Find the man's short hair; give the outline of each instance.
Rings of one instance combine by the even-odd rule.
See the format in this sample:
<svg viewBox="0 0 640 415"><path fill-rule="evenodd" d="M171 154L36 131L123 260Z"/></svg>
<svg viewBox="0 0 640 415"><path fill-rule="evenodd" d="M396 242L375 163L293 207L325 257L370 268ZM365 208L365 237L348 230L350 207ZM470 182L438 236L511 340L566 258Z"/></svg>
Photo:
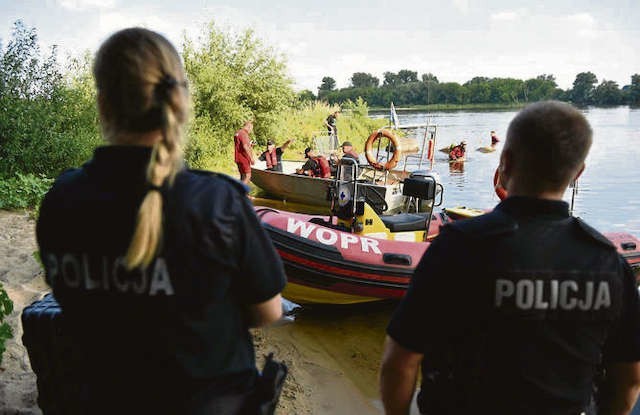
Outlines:
<svg viewBox="0 0 640 415"><path fill-rule="evenodd" d="M552 190L564 190L581 168L592 144L592 129L582 113L570 105L557 101L541 101L527 106L518 113L509 125L504 150L510 152L512 164L512 175L529 191L537 193Z"/></svg>

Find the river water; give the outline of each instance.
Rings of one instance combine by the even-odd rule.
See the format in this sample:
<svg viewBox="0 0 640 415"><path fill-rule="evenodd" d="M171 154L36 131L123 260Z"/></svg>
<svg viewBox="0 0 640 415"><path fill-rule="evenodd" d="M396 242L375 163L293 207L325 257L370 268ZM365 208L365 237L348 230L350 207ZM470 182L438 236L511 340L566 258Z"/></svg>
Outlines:
<svg viewBox="0 0 640 415"><path fill-rule="evenodd" d="M594 143L587 161L587 167L579 181L574 207L574 215L581 217L601 232L624 231L640 236L640 110L619 107L610 109L590 108L583 111L594 129ZM377 391L378 367L387 323L396 303L383 303L353 306L304 307L293 323L277 329L287 331L289 335L303 343L312 344L320 354L318 365L326 364L329 359L370 403L371 414L382 413ZM428 117L437 125L437 149L462 140L467 140L467 160L461 165L450 165L446 154L437 151L434 167L444 187L444 206L460 206L490 208L499 202L493 190L492 180L509 122L515 115L515 111L457 111L453 112L399 112L400 125L425 123ZM490 145L490 130L495 130L501 141L494 153L480 153L475 148ZM318 409L318 413L348 413L347 409L338 401L325 411ZM418 139L424 135L424 130L413 132ZM564 199L570 202L572 194L569 190ZM373 114L372 117L383 117L387 114Z"/></svg>
<svg viewBox="0 0 640 415"><path fill-rule="evenodd" d="M580 217L597 229L603 232L628 232L640 237L640 157L640 110L627 107L610 108L588 108L583 111L595 131L593 145L586 162L586 168L579 181L574 203L574 215ZM455 112L436 112L429 114L418 112L399 113L400 125L425 123L428 117L437 125L437 149L453 143L458 143L463 139L467 141L467 157L463 164L449 164L445 153L437 152L434 170L438 172L444 188L444 206L461 206L484 208L489 208L500 202L493 190L492 180L499 158L509 121L516 115L515 111L459 111ZM480 147L490 145L490 130L494 130L503 141L496 146L497 151L490 153L482 153L474 150ZM564 197L567 202L571 201L572 192L568 190ZM414 133L419 139L423 136L425 130L418 130Z"/></svg>

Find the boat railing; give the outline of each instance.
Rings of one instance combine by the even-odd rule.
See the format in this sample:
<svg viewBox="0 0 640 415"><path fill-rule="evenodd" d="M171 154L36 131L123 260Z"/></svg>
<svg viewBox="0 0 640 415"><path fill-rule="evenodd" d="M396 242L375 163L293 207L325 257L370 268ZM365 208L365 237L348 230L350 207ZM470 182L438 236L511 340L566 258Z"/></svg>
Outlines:
<svg viewBox="0 0 640 415"><path fill-rule="evenodd" d="M422 170L423 163L430 162L429 170L433 168L434 154L436 145L437 125L429 123L425 131L420 153L406 154L403 161L403 172L405 176L408 171L409 159L417 159L417 168L414 170ZM427 157L425 158L425 153Z"/></svg>
<svg viewBox="0 0 640 415"><path fill-rule="evenodd" d="M313 137L314 147L319 153L327 157L333 152L337 152L339 144L339 139L337 135L328 135L325 129L324 131L317 131L312 134Z"/></svg>

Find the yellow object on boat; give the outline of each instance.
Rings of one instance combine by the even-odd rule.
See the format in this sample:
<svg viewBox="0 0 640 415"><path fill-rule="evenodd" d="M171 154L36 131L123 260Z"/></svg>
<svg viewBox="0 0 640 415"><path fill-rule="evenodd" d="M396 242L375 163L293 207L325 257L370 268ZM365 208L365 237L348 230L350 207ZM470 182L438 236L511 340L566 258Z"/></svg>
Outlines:
<svg viewBox="0 0 640 415"><path fill-rule="evenodd" d="M444 207L444 211L450 216L454 218L469 218L481 215L487 212L486 210L474 208L468 208L463 206L459 206L461 207L445 208Z"/></svg>
<svg viewBox="0 0 640 415"><path fill-rule="evenodd" d="M330 215L330 208L322 205L311 205L294 202L290 202L286 200L282 200L259 197L252 197L252 203L256 206L263 206L295 213L315 214Z"/></svg>
<svg viewBox="0 0 640 415"><path fill-rule="evenodd" d="M283 291L283 296L288 299L297 303L304 304L310 304L314 303L321 304L352 304L377 301L381 301L383 298L361 296L320 289L290 282L288 282Z"/></svg>

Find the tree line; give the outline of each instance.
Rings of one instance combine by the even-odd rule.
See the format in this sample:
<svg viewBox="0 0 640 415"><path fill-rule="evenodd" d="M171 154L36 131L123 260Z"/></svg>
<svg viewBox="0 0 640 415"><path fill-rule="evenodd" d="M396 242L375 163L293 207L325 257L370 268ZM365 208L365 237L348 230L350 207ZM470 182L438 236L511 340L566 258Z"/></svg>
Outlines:
<svg viewBox="0 0 640 415"><path fill-rule="evenodd" d="M388 107L391 101L398 105L448 104L518 104L546 99L561 99L580 105L640 104L640 74L632 75L631 84L620 88L615 82L603 80L598 84L596 76L591 71L578 74L572 88L564 91L558 87L552 74L526 80L477 77L461 85L453 82L441 82L430 72L419 77L416 71L385 72L383 81L365 72L354 73L349 88L336 89L335 79L325 77L316 96L309 91L296 94L283 57L264 45L251 30L234 35L222 32L211 22L204 29L198 42L185 38L182 54L193 102L193 114L187 134L189 138L185 156L191 167L223 170L232 165L233 133L248 118L256 120L255 138L260 146L268 139L280 140L297 137L296 146L309 145L313 131L319 129L331 106L353 109L353 127L342 130L356 137L368 128L366 113L369 106ZM96 92L91 72L92 56L88 53L61 68L54 48L44 54L40 49L36 30L17 21L9 38L0 42L0 181L23 173L53 178L63 169L81 164L101 142L95 98Z"/></svg>
<svg viewBox="0 0 640 415"><path fill-rule="evenodd" d="M96 89L91 71L94 57L89 53L62 66L58 60L56 47L44 52L40 48L36 28L26 27L22 21L16 21L9 39L0 42L0 181L21 174L31 174L37 177L55 177L64 169L81 164L91 156L95 147L103 143L99 128L96 104ZM256 126L255 135L261 143L277 135L281 116L297 102L291 79L286 75L284 59L268 48L249 30L236 35L224 33L212 23L204 27L199 42L184 38L183 57L192 98L193 113L187 134L189 138L185 156L189 165L196 168L210 168L220 160L232 164L233 134L248 119L254 119Z"/></svg>
<svg viewBox="0 0 640 415"><path fill-rule="evenodd" d="M0 39L0 209L15 206L33 206L50 184L49 178L55 177L66 168L78 166L91 157L95 147L104 144L100 133L96 103L96 89L92 74L93 55L89 52L63 65L59 63L56 47L43 51L39 45L37 30L17 20L8 39ZM248 119L255 120L254 136L258 152L270 138L280 143L290 138L297 138L288 153L302 157L302 149L311 144L316 131L325 129L323 122L328 114L336 109L325 102L300 100L293 88L283 56L263 44L250 29L238 34L224 33L211 21L204 27L197 41L184 37L182 52L192 103L192 112L186 135L185 160L190 167L233 173L236 169L233 156L233 134ZM371 130L380 127L379 121L368 118L368 105L361 99L341 102L341 108L349 110L351 116L342 120L341 137L352 140L369 134Z"/></svg>
<svg viewBox="0 0 640 415"><path fill-rule="evenodd" d="M455 82L440 82L433 73L422 74L418 79L418 72L404 69L397 72L384 72L382 84L378 78L369 73L361 72L353 73L348 87L337 89L335 80L327 75L323 78L316 97L309 89L299 93L303 99L315 99L324 100L331 104L337 104L349 100L353 101L360 97L373 107L386 107L391 102L404 106L434 104L455 105L482 104L516 105L543 100L553 99L571 102L579 106L592 105L640 105L640 74L631 75L631 83L620 88L616 82L604 79L598 84L597 76L591 72L582 72L577 75L571 88L564 90L559 88L553 75L545 74L529 79L475 77L462 84Z"/></svg>

